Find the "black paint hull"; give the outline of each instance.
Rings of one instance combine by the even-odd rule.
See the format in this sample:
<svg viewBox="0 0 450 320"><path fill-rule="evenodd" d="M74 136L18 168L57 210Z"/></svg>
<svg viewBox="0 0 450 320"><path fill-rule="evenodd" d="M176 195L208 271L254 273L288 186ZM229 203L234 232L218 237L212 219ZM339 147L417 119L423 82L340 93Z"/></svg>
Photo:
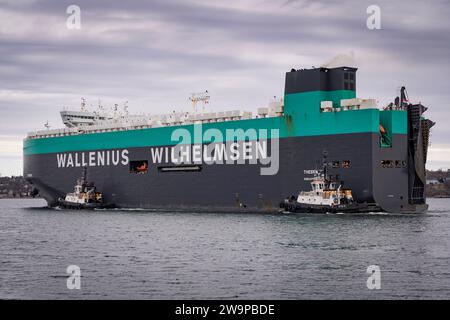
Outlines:
<svg viewBox="0 0 450 320"><path fill-rule="evenodd" d="M407 142L407 135L393 135L393 148L380 148L379 135L372 133L358 133L323 136L301 137L280 139L280 150L279 169L277 175L265 176L260 174L261 165L249 164L227 164L202 165L202 170L197 172L161 172L158 168L159 164L151 163L150 148L128 148L130 161L137 160L149 160L149 171L145 174L130 173L130 166L89 167L88 179L93 182L102 193L105 202L114 204L118 207L221 212L252 211L278 212L280 201L291 195L297 195L300 190L311 190L305 171L320 168L323 150L328 151L328 158L331 162L335 161L335 168L331 167L329 174L338 174L346 187L352 189L354 198L359 203L373 203L390 212L422 212L426 210L426 205L412 205L408 203L408 167L404 165L385 168L380 165L381 161L386 159L407 163L408 159ZM50 206L57 206L58 199L71 190L82 169L78 167L58 168L56 154L24 155L24 176L38 189L41 196L45 198ZM345 161L349 161L350 165L347 169L341 165Z"/></svg>

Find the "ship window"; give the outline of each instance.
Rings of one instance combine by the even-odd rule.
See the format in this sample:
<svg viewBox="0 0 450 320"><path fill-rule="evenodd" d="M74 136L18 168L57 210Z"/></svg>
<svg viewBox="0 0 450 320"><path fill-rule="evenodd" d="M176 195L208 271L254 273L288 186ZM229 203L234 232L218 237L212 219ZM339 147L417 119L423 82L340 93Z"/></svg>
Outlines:
<svg viewBox="0 0 450 320"><path fill-rule="evenodd" d="M351 164L352 163L348 160L344 160L342 164L342 167L345 168L350 168Z"/></svg>
<svg viewBox="0 0 450 320"><path fill-rule="evenodd" d="M332 167L335 168L339 168L340 166L340 161L333 161L332 163Z"/></svg>
<svg viewBox="0 0 450 320"><path fill-rule="evenodd" d="M344 84L344 90L355 90L355 76L354 72L345 72L344 75L343 86Z"/></svg>
<svg viewBox="0 0 450 320"><path fill-rule="evenodd" d="M139 174L146 174L148 171L148 161L146 160L139 160L135 161L130 161L130 173Z"/></svg>
<svg viewBox="0 0 450 320"><path fill-rule="evenodd" d="M166 173L167 172L198 172L202 170L202 166L200 165L186 165L182 166L162 166L158 167L158 171Z"/></svg>
<svg viewBox="0 0 450 320"><path fill-rule="evenodd" d="M397 168L401 168L402 166L402 162L399 160L395 160L395 167Z"/></svg>

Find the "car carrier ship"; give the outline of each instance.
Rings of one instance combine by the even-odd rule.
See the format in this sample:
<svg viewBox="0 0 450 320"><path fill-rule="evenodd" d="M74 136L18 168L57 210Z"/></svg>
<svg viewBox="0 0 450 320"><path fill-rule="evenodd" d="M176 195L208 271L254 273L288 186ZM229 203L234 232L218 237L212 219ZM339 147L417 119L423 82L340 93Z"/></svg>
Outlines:
<svg viewBox="0 0 450 320"><path fill-rule="evenodd" d="M118 207L178 210L276 212L279 208L279 203L289 195L297 195L300 191L310 189L310 183L319 168L323 151L328 154L329 174L339 178L344 187L352 190L353 202L367 204L388 212L409 213L424 212L427 208L425 193L425 168L430 131L434 123L424 117L425 107L420 103L409 102L404 86L393 103L380 108L376 99L361 99L356 96L356 67L338 65L290 71L286 73L284 97L257 111L257 115L241 110L218 112L197 111L162 115L130 115L127 110L120 111L117 104L110 112L99 106L97 111L87 111L84 101L79 111L63 110L61 115L65 128L30 132L24 141L24 177L33 184L36 192L47 201L49 206L56 206L59 199L67 194L84 169L88 167L89 177L101 191L104 201ZM208 101L209 96L207 92L190 98L195 103Z"/></svg>

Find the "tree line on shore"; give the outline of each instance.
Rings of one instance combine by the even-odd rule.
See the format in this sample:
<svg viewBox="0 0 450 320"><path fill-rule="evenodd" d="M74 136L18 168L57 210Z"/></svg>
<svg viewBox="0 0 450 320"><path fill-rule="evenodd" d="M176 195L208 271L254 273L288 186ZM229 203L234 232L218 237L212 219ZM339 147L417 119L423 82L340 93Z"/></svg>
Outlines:
<svg viewBox="0 0 450 320"><path fill-rule="evenodd" d="M33 186L26 181L22 176L14 176L10 177L0 177L0 198L25 198L32 197ZM450 197L450 170L446 171L442 170L431 171L427 170L427 185L426 192L428 197Z"/></svg>
<svg viewBox="0 0 450 320"><path fill-rule="evenodd" d="M0 198L27 198L32 196L33 186L26 181L22 176L14 176L10 177L0 177Z"/></svg>

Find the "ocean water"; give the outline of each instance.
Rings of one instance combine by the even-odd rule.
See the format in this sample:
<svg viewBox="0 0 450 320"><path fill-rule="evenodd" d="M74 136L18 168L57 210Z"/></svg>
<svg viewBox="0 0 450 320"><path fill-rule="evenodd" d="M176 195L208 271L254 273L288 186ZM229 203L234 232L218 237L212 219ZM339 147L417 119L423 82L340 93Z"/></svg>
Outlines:
<svg viewBox="0 0 450 320"><path fill-rule="evenodd" d="M43 200L0 200L0 299L450 299L450 199L429 199L430 211L423 215L362 214L333 214L323 215L301 214L218 214L163 212L134 210L86 211L67 211L46 209ZM78 265L81 271L80 289L68 290L66 269L70 265ZM366 268L376 264L380 269L380 290L368 290L366 283L369 276Z"/></svg>

